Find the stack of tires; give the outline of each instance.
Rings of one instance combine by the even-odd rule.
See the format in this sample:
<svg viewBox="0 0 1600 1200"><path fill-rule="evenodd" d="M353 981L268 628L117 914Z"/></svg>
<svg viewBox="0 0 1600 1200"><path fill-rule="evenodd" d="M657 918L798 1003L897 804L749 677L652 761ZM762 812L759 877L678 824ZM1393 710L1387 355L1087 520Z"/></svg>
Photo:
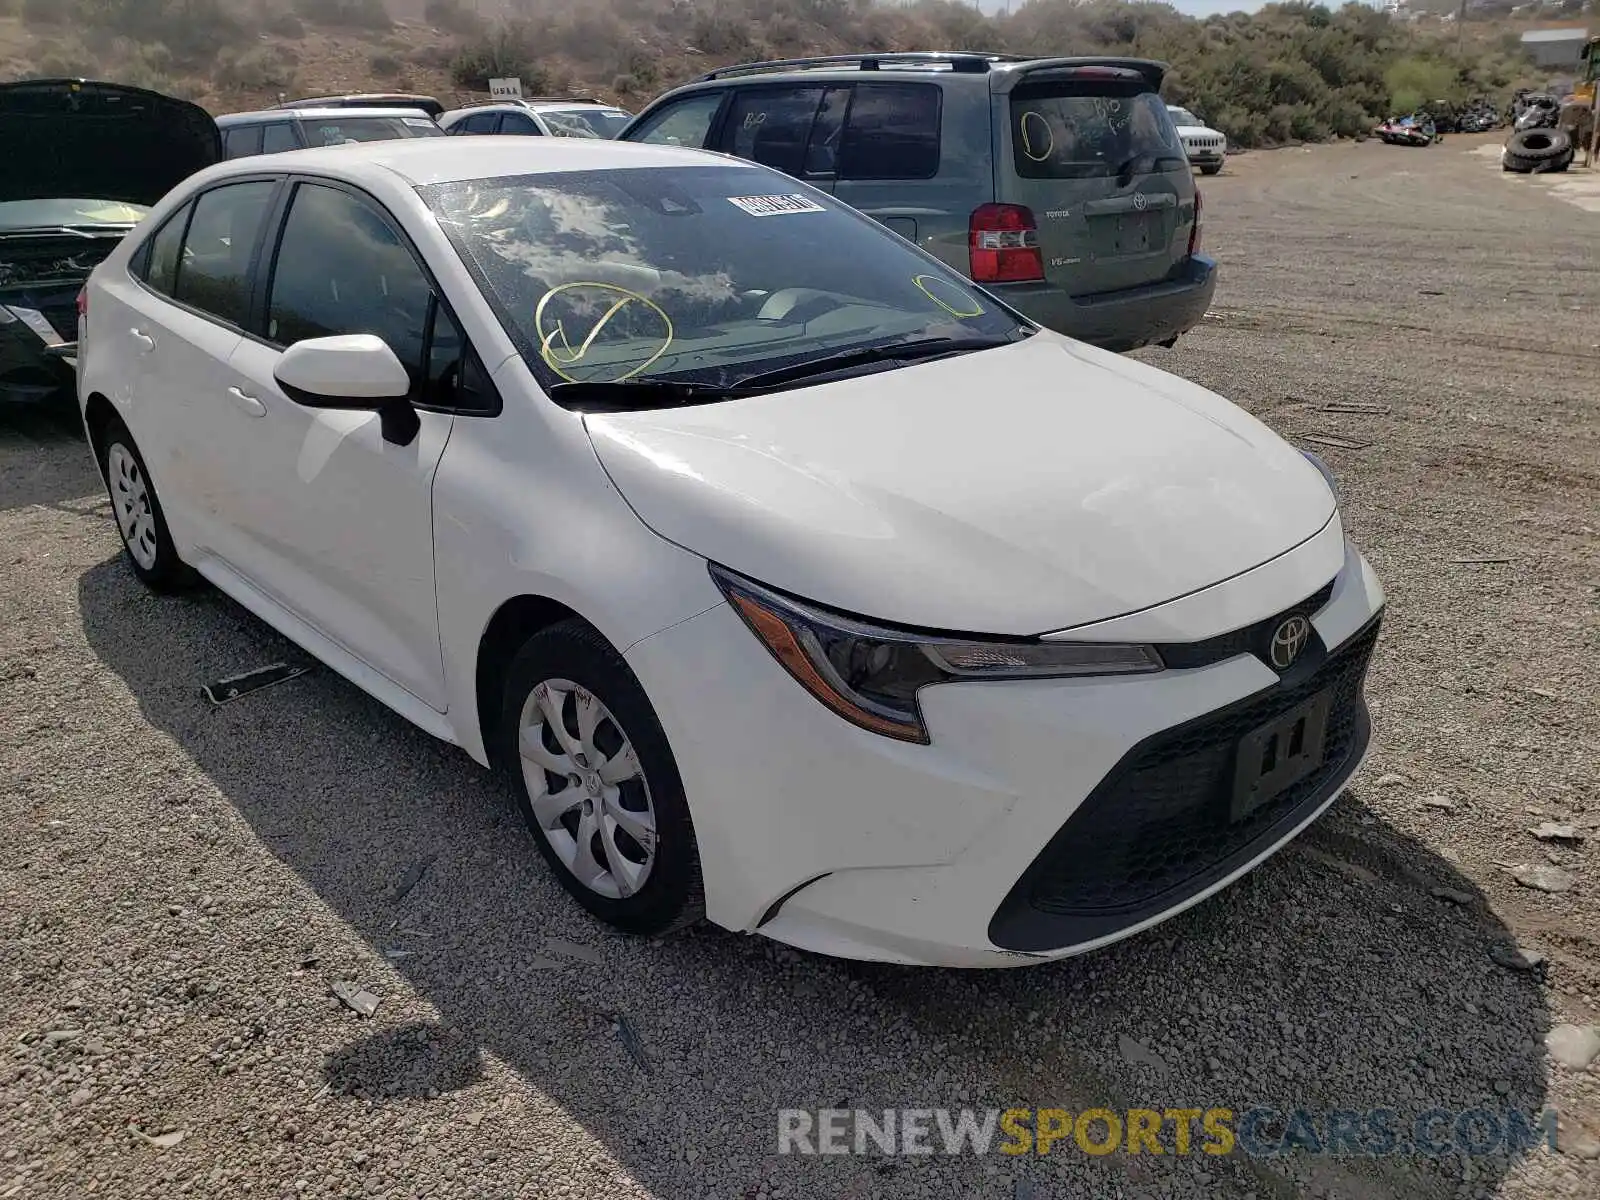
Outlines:
<svg viewBox="0 0 1600 1200"><path fill-rule="evenodd" d="M1514 132L1506 141L1502 157L1503 171L1525 173L1562 172L1569 168L1574 156L1573 138L1566 131L1558 129L1539 128Z"/></svg>

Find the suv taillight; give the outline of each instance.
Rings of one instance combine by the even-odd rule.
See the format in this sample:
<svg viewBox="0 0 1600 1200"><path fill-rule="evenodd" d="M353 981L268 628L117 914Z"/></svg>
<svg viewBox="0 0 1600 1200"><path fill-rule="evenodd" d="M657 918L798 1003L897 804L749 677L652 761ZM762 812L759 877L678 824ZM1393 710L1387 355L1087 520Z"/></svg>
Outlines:
<svg viewBox="0 0 1600 1200"><path fill-rule="evenodd" d="M1202 245L1202 195L1197 187L1195 194L1194 219L1188 245L1188 255L1193 256L1200 252Z"/></svg>
<svg viewBox="0 0 1600 1200"><path fill-rule="evenodd" d="M1016 205L991 203L982 205L972 212L969 223L969 243L970 277L981 283L1032 281L1044 279L1043 264L1035 219L1029 207Z"/></svg>
<svg viewBox="0 0 1600 1200"><path fill-rule="evenodd" d="M88 305L87 289L86 286L81 289L76 298L76 310L79 317L86 317Z"/></svg>

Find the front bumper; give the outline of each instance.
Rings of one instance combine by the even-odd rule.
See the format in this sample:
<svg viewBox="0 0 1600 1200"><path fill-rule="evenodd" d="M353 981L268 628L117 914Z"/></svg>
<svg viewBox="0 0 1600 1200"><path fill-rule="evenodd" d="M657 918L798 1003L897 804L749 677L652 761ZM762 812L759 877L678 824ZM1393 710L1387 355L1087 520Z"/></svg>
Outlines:
<svg viewBox="0 0 1600 1200"><path fill-rule="evenodd" d="M1209 256L1195 255L1186 259L1179 275L1156 283L1121 291L1074 297L1053 284L1037 283L988 285L997 296L1044 327L1105 349L1122 352L1170 340L1198 325L1209 307L1216 287L1216 263Z"/></svg>
<svg viewBox="0 0 1600 1200"><path fill-rule="evenodd" d="M1384 595L1360 553L1336 536L1315 538L1268 565L1177 603L1189 611L1239 610L1239 595L1262 595L1262 618L1286 606L1265 582L1293 572L1334 582L1328 600L1310 617L1329 664L1315 669L1314 691L1343 671L1346 724L1330 735L1326 769L1237 825L1211 826L1198 813L1214 799L1201 787L1160 787L1145 757L1218 722L1251 726L1294 702L1306 683L1292 668L1282 679L1253 654L1142 677L945 684L921 693L931 745L908 745L862 731L834 716L790 679L725 605L640 642L626 656L653 699L675 754L699 837L708 916L718 924L829 955L903 963L970 967L1011 966L1065 957L1117 941L1197 904L1274 853L1326 809L1358 767L1368 739L1361 683ZM1155 765L1181 783L1195 772L1187 750L1201 751L1214 772L1231 763L1233 741L1214 735ZM1119 827L1105 818L1117 805L1134 805L1115 847L1105 839ZM1158 607L1149 618L1152 630L1173 619Z"/></svg>

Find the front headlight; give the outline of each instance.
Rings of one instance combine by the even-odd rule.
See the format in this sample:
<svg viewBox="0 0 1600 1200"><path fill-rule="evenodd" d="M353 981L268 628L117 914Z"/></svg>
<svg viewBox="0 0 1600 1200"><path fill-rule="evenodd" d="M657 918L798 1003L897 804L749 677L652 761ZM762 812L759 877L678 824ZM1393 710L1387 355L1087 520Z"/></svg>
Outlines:
<svg viewBox="0 0 1600 1200"><path fill-rule="evenodd" d="M1163 670L1162 661L1153 646L1135 644L1054 642L1022 639L948 637L873 625L787 597L712 564L711 576L744 621L784 668L815 697L839 715L865 729L905 741L925 744L930 741L917 704L917 691L926 685L965 679L989 680L1139 673Z"/></svg>
<svg viewBox="0 0 1600 1200"><path fill-rule="evenodd" d="M1318 455L1310 451L1302 450L1303 456L1314 465L1323 477L1333 494L1337 506L1341 503L1341 497L1337 480L1327 463Z"/></svg>

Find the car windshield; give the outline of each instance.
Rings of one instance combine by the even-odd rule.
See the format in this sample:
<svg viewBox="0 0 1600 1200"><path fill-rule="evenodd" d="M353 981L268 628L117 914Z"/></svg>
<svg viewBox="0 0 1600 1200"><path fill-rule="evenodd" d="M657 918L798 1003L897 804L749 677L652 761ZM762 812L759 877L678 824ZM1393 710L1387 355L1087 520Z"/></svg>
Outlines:
<svg viewBox="0 0 1600 1200"><path fill-rule="evenodd" d="M1136 85L1061 83L1018 87L1011 98L1013 157L1018 176L1029 179L1063 179L1114 176L1135 168L1144 171L1188 169L1182 146L1165 105L1156 94Z"/></svg>
<svg viewBox="0 0 1600 1200"><path fill-rule="evenodd" d="M0 202L0 231L69 226L114 226L135 224L149 212L148 207L116 201L74 198L46 199Z"/></svg>
<svg viewBox="0 0 1600 1200"><path fill-rule="evenodd" d="M631 115L620 109L596 107L548 110L541 110L540 115L555 136L609 139L614 138L631 120Z"/></svg>
<svg viewBox="0 0 1600 1200"><path fill-rule="evenodd" d="M825 355L944 338L954 352L1025 334L1030 329L990 297L892 233L802 184L758 167L729 164L554 173L426 186L418 189L495 307L505 328L543 385L655 380L727 387L757 373L796 367Z"/></svg>
<svg viewBox="0 0 1600 1200"><path fill-rule="evenodd" d="M414 137L442 136L443 132L432 120L424 116L372 116L353 113L348 115L306 117L302 120L309 146L325 146L379 140L389 140Z"/></svg>
<svg viewBox="0 0 1600 1200"><path fill-rule="evenodd" d="M1204 125L1196 116L1187 109L1174 107L1168 110L1175 125L1182 127L1198 127Z"/></svg>

